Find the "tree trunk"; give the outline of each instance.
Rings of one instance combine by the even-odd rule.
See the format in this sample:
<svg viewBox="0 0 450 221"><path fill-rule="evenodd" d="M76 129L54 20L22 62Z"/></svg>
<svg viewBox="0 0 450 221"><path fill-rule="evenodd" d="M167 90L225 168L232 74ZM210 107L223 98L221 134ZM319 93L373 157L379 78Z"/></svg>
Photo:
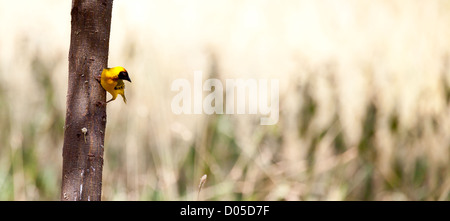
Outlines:
<svg viewBox="0 0 450 221"><path fill-rule="evenodd" d="M106 93L95 77L100 75L103 68L107 67L111 18L113 0L73 0L71 12L71 35L69 57L69 65L68 86L63 153L62 185L61 200L88 200L97 201L101 200L104 138L106 123Z"/></svg>

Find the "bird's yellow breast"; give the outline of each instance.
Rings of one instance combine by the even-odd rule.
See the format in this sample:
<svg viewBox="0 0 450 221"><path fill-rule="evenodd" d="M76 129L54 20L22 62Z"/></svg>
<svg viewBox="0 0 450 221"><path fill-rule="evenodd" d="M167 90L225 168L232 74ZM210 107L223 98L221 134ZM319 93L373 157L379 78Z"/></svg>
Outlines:
<svg viewBox="0 0 450 221"><path fill-rule="evenodd" d="M108 70L106 69L104 69L101 76L101 84L104 89L109 92L112 93L113 90L114 92L114 88L117 84L117 82L118 78L110 75Z"/></svg>

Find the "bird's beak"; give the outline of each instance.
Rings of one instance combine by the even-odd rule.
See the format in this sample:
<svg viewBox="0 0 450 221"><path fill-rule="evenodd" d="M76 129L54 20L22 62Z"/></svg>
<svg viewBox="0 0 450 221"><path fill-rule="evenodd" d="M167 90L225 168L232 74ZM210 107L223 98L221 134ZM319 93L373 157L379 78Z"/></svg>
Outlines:
<svg viewBox="0 0 450 221"><path fill-rule="evenodd" d="M120 72L118 76L119 79L126 80L130 82L131 82L131 78L130 80L129 76L127 72Z"/></svg>

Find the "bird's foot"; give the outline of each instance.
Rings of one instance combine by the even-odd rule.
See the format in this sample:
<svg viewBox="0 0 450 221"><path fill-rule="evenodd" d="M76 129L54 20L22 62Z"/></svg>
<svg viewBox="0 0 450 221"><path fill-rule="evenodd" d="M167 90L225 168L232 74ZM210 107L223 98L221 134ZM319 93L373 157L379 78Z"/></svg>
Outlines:
<svg viewBox="0 0 450 221"><path fill-rule="evenodd" d="M106 107L107 102L99 101L95 104L99 107L102 106L102 107Z"/></svg>

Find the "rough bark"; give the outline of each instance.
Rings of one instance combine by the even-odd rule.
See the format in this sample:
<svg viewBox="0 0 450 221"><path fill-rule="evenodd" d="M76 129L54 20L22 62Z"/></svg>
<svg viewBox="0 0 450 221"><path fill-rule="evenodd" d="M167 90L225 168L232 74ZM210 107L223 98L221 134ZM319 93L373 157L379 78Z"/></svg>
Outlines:
<svg viewBox="0 0 450 221"><path fill-rule="evenodd" d="M89 200L93 201L101 200L104 138L106 123L106 93L95 77L100 75L103 68L107 67L111 18L113 0L73 0L71 12L71 35L69 57L68 91L67 95L65 128L64 135L62 181L61 200Z"/></svg>

